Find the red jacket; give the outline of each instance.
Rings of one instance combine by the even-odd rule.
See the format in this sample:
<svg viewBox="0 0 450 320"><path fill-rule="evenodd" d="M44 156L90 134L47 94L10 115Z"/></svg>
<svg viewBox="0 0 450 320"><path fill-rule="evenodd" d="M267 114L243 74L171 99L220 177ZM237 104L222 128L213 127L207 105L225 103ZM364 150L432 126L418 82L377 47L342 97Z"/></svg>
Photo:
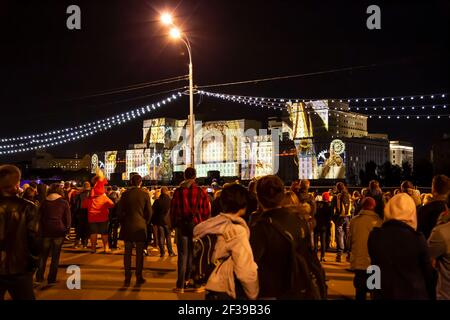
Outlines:
<svg viewBox="0 0 450 320"><path fill-rule="evenodd" d="M210 204L208 196L204 190L199 187L192 181L186 179L175 191L171 203L171 207L170 211L172 224L175 227L179 226L182 221L193 221L194 225L195 225L209 218L210 214ZM197 214L193 215L193 210L195 213L195 206L197 209Z"/></svg>
<svg viewBox="0 0 450 320"><path fill-rule="evenodd" d="M106 179L98 181L95 185L91 192L91 196L83 200L82 208L88 209L88 223L96 223L107 222L109 219L109 210L107 209L114 207L114 204L112 200L108 198L104 191L104 186L108 183Z"/></svg>

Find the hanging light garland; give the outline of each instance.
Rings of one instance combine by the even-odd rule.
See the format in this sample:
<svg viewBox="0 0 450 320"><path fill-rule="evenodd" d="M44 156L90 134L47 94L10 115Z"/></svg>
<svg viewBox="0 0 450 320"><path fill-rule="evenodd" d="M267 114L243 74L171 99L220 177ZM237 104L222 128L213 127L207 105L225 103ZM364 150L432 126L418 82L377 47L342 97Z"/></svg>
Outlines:
<svg viewBox="0 0 450 320"><path fill-rule="evenodd" d="M30 151L54 146L85 138L112 128L141 117L146 114L173 101L183 95L179 92L160 101L144 107L140 107L124 113L92 122L72 127L35 134L9 138L0 139L1 143L10 142L14 143L0 145L0 155L5 154L11 154Z"/></svg>
<svg viewBox="0 0 450 320"><path fill-rule="evenodd" d="M129 121L132 118L151 111L176 99L182 95L179 91L177 94L174 94L156 103L142 107L137 108L128 112L123 113L109 118L105 118L100 120L80 125L74 127L70 127L62 129L54 130L42 133L8 138L0 138L0 143L33 139L37 138L48 137L61 134L65 132L69 132L90 127L94 127L99 125L103 123L111 123L113 119L123 118L127 118Z"/></svg>
<svg viewBox="0 0 450 320"><path fill-rule="evenodd" d="M321 110L334 111L341 111L346 113L350 117L358 117L379 118L390 117L398 119L409 119L413 117L420 119L429 119L434 118L439 119L450 115L444 114L430 114L424 115L402 114L369 114L365 115L355 113L355 111L384 111L388 110L392 111L419 110L435 110L439 109L444 110L448 109L447 104L401 105L393 105L361 106L351 107L335 106L329 105L325 107L314 107L311 103L318 100L292 99L257 97L223 94L203 91L199 91L199 93L210 97L219 98L223 100L270 109L287 110L293 103L304 103L304 109L293 112L316 113ZM398 97L372 98L373 101L382 101L387 100L394 101L397 99L403 101L407 98L411 101L417 98L421 100L426 98L435 99L438 97L445 98L447 94L429 95ZM341 100L334 100L326 99L333 103ZM347 100L360 101L360 99L356 98ZM364 99L362 101L366 101L369 99Z"/></svg>
<svg viewBox="0 0 450 320"><path fill-rule="evenodd" d="M231 98L243 100L249 100L264 101L272 103L278 103L285 104L289 102L292 103L297 103L301 102L306 103L321 100L328 100L332 102L350 103L387 102L396 102L400 101L404 102L409 101L442 101L442 99L446 99L449 95L446 93L402 96L380 97L354 98L316 98L312 99L298 98L281 98L263 97L259 97L236 95L232 95L208 92L208 91L199 90L198 93L203 94L214 97Z"/></svg>

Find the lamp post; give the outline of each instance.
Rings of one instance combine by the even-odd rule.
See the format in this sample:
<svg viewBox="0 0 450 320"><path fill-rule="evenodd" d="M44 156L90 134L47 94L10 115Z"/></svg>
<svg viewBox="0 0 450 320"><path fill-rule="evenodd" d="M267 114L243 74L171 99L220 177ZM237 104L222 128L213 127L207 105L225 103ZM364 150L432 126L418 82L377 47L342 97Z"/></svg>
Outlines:
<svg viewBox="0 0 450 320"><path fill-rule="evenodd" d="M183 33L174 25L172 16L166 13L161 16L161 20L163 24L167 25L172 27L170 31L170 36L174 39L178 39L182 41L185 45L187 49L189 57L189 103L190 107L189 124L189 132L190 140L189 138L190 150L190 166L194 168L195 166L194 140L194 124L195 126L193 107L193 74L192 53L191 46L189 40L185 34Z"/></svg>

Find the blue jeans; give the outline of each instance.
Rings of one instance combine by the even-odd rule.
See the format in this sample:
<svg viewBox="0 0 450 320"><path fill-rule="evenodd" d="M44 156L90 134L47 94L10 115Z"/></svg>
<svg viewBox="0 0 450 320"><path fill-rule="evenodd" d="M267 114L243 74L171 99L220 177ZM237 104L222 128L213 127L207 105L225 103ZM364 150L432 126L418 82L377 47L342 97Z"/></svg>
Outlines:
<svg viewBox="0 0 450 320"><path fill-rule="evenodd" d="M60 256L61 250L63 244L64 238L63 237L59 238L42 238L42 252L40 258L38 269L36 275L36 280L40 282L44 281L44 276L48 257L51 252L51 261L49 273L47 279L49 283L55 282L57 274Z"/></svg>
<svg viewBox="0 0 450 320"><path fill-rule="evenodd" d="M190 280L192 267L193 249L193 241L192 237L183 235L181 234L180 229L177 228L176 232L178 255L178 276L176 284L177 288L184 288L185 283Z"/></svg>
<svg viewBox="0 0 450 320"><path fill-rule="evenodd" d="M349 217L339 217L336 222L336 226L337 248L337 256L340 257L342 253L346 250L346 240L349 233L349 229L350 219Z"/></svg>
<svg viewBox="0 0 450 320"><path fill-rule="evenodd" d="M159 238L159 242L160 254L164 254L165 253L164 246L165 241L166 243L169 254L173 254L173 250L171 240L169 227L166 225L159 225L158 228Z"/></svg>

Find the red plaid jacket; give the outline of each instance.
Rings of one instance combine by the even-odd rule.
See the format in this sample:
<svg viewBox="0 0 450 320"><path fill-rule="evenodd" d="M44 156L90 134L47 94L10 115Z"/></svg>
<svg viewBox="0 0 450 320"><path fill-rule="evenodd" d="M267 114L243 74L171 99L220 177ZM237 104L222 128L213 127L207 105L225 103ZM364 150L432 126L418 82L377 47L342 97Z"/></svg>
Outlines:
<svg viewBox="0 0 450 320"><path fill-rule="evenodd" d="M194 183L193 183L188 187L186 187L186 182L183 182L174 192L171 204L171 208L170 210L172 226L175 227L179 226L181 221L193 221L194 225L195 225L209 218L210 214L210 202L207 193ZM197 208L197 213L193 217L195 205Z"/></svg>

